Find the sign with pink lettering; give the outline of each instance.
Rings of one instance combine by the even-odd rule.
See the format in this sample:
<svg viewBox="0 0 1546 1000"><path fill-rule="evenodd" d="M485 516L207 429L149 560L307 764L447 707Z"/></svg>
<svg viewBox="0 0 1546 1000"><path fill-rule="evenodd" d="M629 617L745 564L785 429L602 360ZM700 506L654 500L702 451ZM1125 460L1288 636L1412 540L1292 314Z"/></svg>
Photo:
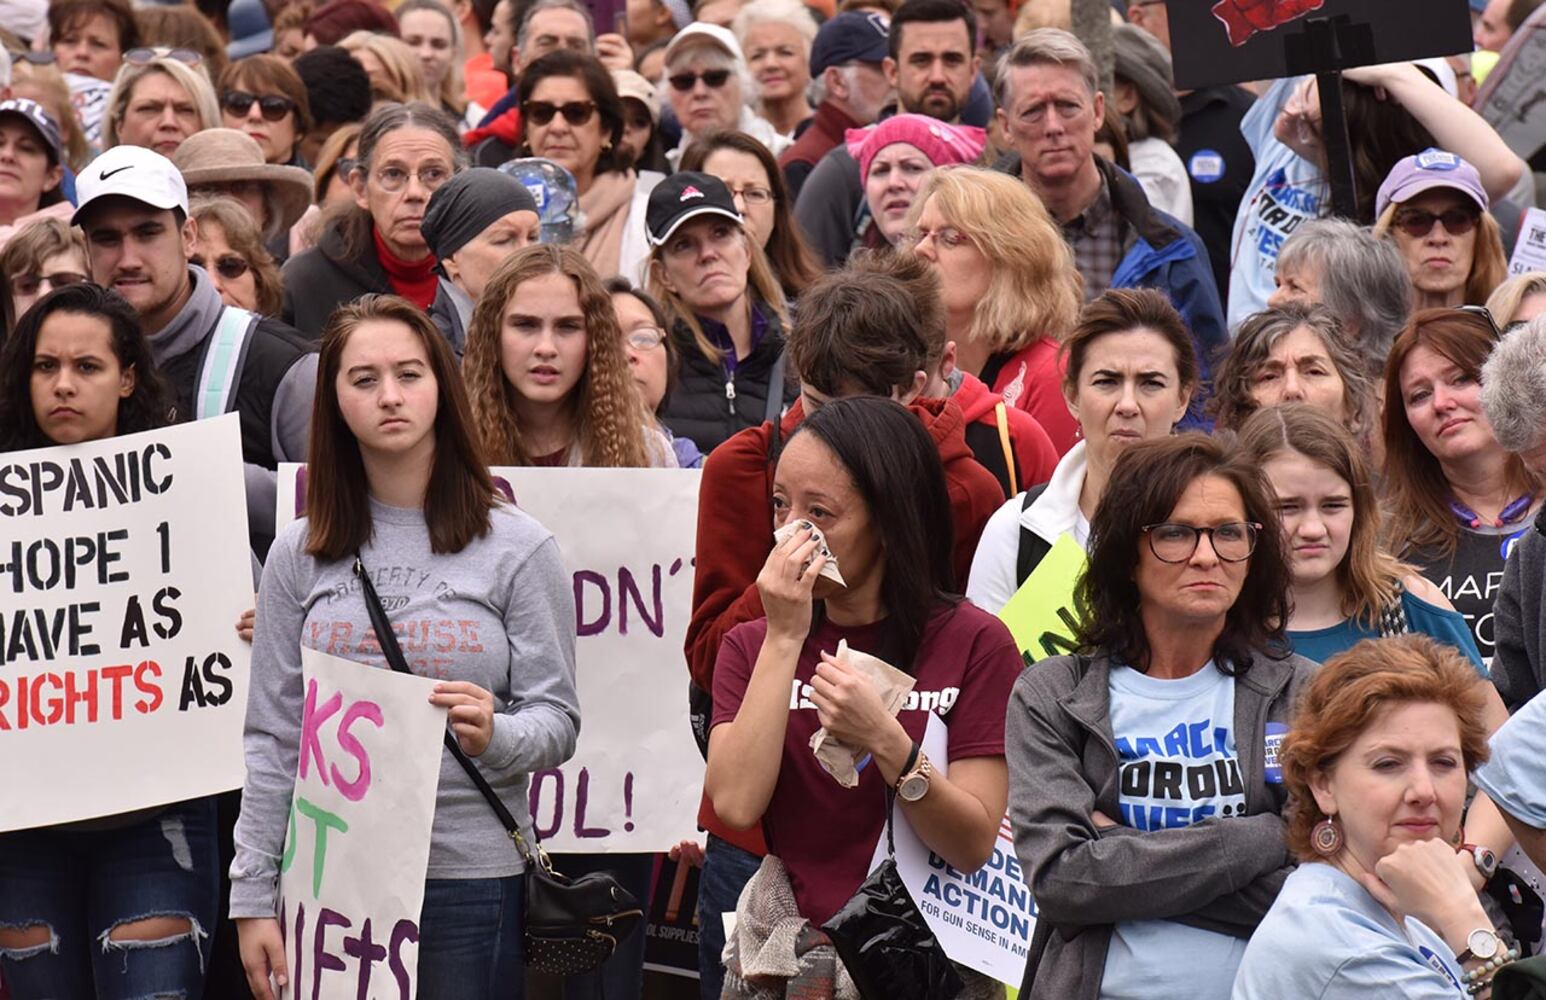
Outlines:
<svg viewBox="0 0 1546 1000"><path fill-rule="evenodd" d="M0 762L0 832L126 812L240 787L244 776L242 735L251 648L236 634L235 623L254 602L238 416L230 415L100 441L0 455Z"/></svg>
<svg viewBox="0 0 1546 1000"><path fill-rule="evenodd" d="M365 996L412 1000L416 987L418 923L422 906L447 711L428 702L435 680L361 665L303 646L303 699L300 752L280 880L280 918L293 994L311 1000L351 1000Z"/></svg>
<svg viewBox="0 0 1546 1000"><path fill-rule="evenodd" d="M684 637L691 610L699 471L671 469L495 468L491 469L499 489L553 533L572 577L577 627L577 674L582 723L575 755L562 766L531 774L530 805L537 832L551 852L659 852L698 836L695 823L705 766L693 740L687 705ZM279 471L278 529L304 513L305 475L301 465L282 465Z"/></svg>

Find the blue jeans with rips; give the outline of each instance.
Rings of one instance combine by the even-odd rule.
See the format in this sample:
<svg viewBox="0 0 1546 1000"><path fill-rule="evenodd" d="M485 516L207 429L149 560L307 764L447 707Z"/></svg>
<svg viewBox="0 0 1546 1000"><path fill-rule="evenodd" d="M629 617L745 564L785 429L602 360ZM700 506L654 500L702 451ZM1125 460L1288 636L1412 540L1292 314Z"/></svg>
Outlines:
<svg viewBox="0 0 1546 1000"><path fill-rule="evenodd" d="M524 874L504 878L427 880L419 924L417 997L421 1000L522 1000L524 991L523 924L524 900Z"/></svg>
<svg viewBox="0 0 1546 1000"><path fill-rule="evenodd" d="M43 929L48 940L32 947L0 949L0 973L15 1000L61 997L95 997L99 1000L131 1000L147 996L200 998L218 901L218 864L215 844L216 808L213 796L173 804L128 826L99 830L41 828L0 834L0 928L18 931ZM121 926L159 917L186 921L186 930L153 940L118 940L114 932Z"/></svg>

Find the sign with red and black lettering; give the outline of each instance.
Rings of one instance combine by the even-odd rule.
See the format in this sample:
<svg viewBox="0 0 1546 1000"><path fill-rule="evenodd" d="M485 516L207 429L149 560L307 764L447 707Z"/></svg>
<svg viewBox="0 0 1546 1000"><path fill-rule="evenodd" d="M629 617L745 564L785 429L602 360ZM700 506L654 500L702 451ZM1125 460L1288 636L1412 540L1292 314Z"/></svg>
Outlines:
<svg viewBox="0 0 1546 1000"><path fill-rule="evenodd" d="M1179 0L1169 0L1166 6L1173 52L1175 87L1187 90L1222 84L1270 79L1471 51L1472 45L1468 6L1455 0Z"/></svg>
<svg viewBox="0 0 1546 1000"><path fill-rule="evenodd" d="M0 650L0 828L2 832L119 813L241 787L243 779L242 733L249 673L249 646L236 634L236 621L254 603L238 416L232 415L89 443L0 455Z"/></svg>

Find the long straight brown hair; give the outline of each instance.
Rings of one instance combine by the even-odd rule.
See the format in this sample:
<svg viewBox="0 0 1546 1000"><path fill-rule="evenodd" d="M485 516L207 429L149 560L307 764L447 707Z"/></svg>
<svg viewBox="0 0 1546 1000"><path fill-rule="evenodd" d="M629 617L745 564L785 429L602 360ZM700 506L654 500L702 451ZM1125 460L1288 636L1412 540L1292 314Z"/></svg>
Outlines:
<svg viewBox="0 0 1546 1000"><path fill-rule="evenodd" d="M1402 370L1408 357L1419 347L1426 347L1458 366L1470 379L1480 382L1481 369L1496 341L1492 328L1484 317L1452 309L1436 308L1419 312L1395 339L1386 363L1383 432L1385 450L1384 495L1388 516L1385 527L1387 545L1395 555L1404 556L1416 548L1435 548L1443 558L1453 555L1461 531L1448 502L1450 488L1437 458L1428 450L1407 420L1401 385ZM1517 495L1538 490L1542 481L1530 473L1517 454L1509 454L1506 469L1511 493Z"/></svg>
<svg viewBox="0 0 1546 1000"><path fill-rule="evenodd" d="M335 560L350 555L370 540L373 530L368 488L360 446L339 409L337 386L343 351L360 326L368 322L399 323L413 332L423 344L437 387L434 460L423 507L433 553L456 553L489 531L491 511L499 499L481 450L471 430L470 410L451 348L423 312L404 299L393 295L365 295L333 312L323 332L310 434L306 510L308 521L307 553L322 560Z"/></svg>

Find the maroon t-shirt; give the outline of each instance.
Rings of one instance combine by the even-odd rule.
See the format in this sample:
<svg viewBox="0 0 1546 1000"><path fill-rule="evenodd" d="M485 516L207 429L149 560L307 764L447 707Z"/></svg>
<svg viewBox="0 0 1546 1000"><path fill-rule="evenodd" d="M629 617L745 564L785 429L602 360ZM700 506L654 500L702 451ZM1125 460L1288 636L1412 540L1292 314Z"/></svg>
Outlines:
<svg viewBox="0 0 1546 1000"><path fill-rule="evenodd" d="M808 743L820 726L809 688L822 651L835 652L841 638L856 650L873 653L879 649L880 624L847 629L828 622L813 630L802 648L796 672L778 782L762 823L771 853L782 859L790 875L800 913L819 927L847 902L866 876L885 818L885 782L873 762L862 769L857 787L845 789L819 765ZM948 727L950 760L1003 755L1005 719L1010 691L1024 663L1007 628L998 619L964 601L934 615L924 633L913 671L918 681L898 717L908 735L921 742L930 709L938 712ZM725 636L716 664L713 689L713 726L735 720L767 629L766 618L739 625Z"/></svg>

